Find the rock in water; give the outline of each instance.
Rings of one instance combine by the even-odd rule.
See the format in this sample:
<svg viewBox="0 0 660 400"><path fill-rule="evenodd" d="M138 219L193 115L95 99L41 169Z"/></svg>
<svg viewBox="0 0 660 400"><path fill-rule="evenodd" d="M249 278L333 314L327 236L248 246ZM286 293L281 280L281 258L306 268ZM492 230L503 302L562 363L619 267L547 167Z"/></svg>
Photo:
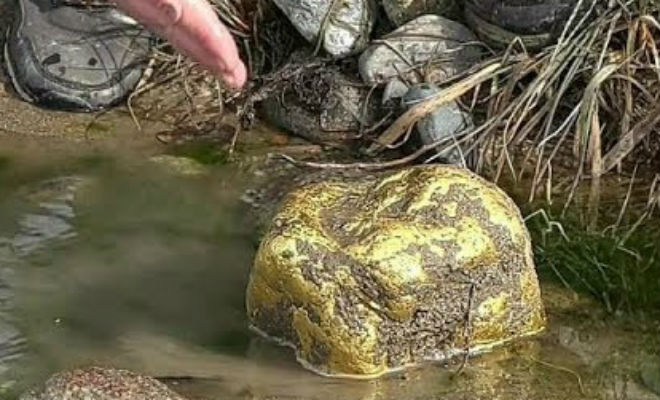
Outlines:
<svg viewBox="0 0 660 400"><path fill-rule="evenodd" d="M425 361L443 360L465 352L476 353L513 339L537 333L544 328L545 320L528 232L515 204L497 187L464 169L440 165L414 167L377 176L335 179L309 184L291 192L284 200L258 250L247 290L247 309L251 327L265 336L295 349L299 361L306 367L321 374L334 376L373 377Z"/></svg>
<svg viewBox="0 0 660 400"><path fill-rule="evenodd" d="M456 15L458 8L455 0L429 0L425 1L413 0L382 0L383 7L388 17L395 25L400 26L420 16L427 14L435 14L447 17L452 17Z"/></svg>
<svg viewBox="0 0 660 400"><path fill-rule="evenodd" d="M442 141L447 148L440 151L438 157L441 162L466 167L464 154L457 142L460 138L456 135L473 126L471 115L463 111L457 102L454 101L446 105L439 107L429 115L419 120L416 125L416 131L422 144L426 145ZM402 99L402 104L404 108L409 108L430 97L437 93L440 90L434 85L425 83L411 87Z"/></svg>
<svg viewBox="0 0 660 400"><path fill-rule="evenodd" d="M19 400L186 400L162 383L152 378L140 375L129 371L96 367L84 369L77 369L72 371L56 374L48 379L41 390L29 392L23 395Z"/></svg>
<svg viewBox="0 0 660 400"><path fill-rule="evenodd" d="M371 0L273 0L277 5L306 40L316 44L319 34L323 34L322 45L328 54L337 58L344 57L358 52L365 48L369 40L369 36L375 19L375 6Z"/></svg>
<svg viewBox="0 0 660 400"><path fill-rule="evenodd" d="M361 77L366 84L384 83L401 74L413 82L442 80L467 69L475 63L480 57L480 51L476 37L469 29L458 23L436 15L424 15L404 25L382 38L379 42L368 47L359 58L359 69ZM426 67L428 79L420 79L417 71L424 69L419 67Z"/></svg>

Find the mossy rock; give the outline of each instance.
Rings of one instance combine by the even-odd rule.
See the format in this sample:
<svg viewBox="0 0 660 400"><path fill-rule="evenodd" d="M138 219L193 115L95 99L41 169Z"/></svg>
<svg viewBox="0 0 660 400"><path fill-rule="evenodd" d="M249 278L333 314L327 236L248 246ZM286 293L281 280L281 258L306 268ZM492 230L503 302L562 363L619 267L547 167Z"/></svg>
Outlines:
<svg viewBox="0 0 660 400"><path fill-rule="evenodd" d="M445 360L465 352L478 353L501 343L540 332L545 327L545 317L528 233L516 205L496 186L465 170L449 166L422 166L387 174L350 179L335 179L309 184L293 191L284 200L259 248L247 290L247 309L251 327L258 333L295 349L299 361L306 367L322 375L370 378L422 362Z"/></svg>

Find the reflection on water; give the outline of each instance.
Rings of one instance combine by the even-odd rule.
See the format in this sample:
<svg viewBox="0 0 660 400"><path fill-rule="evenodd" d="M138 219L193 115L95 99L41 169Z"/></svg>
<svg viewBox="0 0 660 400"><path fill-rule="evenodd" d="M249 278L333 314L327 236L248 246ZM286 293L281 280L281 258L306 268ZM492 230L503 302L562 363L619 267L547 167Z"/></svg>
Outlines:
<svg viewBox="0 0 660 400"><path fill-rule="evenodd" d="M94 362L131 366L130 354L123 351L120 338L131 332L163 334L210 349L228 348L235 352L246 346L249 336L246 332L242 298L253 249L249 227L237 209L240 188L233 176L222 174L190 178L181 177L161 165L137 160L114 161L104 155L93 162L71 153L52 162L61 166L56 169L40 158L38 167L25 169L26 157L46 157L45 152L34 154L13 154L14 160L0 172L0 267L1 271L0 358L3 367L12 366L2 377L28 384L58 369Z"/></svg>
<svg viewBox="0 0 660 400"><path fill-rule="evenodd" d="M633 387L638 398L654 398L639 384L638 367L645 357L658 357L657 329L610 322L598 306L578 299L562 290L544 287L551 321L548 332L540 338L524 341L472 360L459 378L453 375L458 365L431 365L370 382L324 379L301 369L287 349L276 348L246 331L244 288L255 249L253 230L239 201L245 178L230 166L212 168L208 175L181 176L159 164L147 162L145 154L130 154L77 148L72 150L33 149L0 156L0 186L0 397L10 395L60 369L95 364L128 368L163 378L177 390L193 398L242 399L253 398L310 399L518 399L620 398L617 387Z"/></svg>
<svg viewBox="0 0 660 400"><path fill-rule="evenodd" d="M84 178L78 177L62 177L42 182L34 189L39 191L31 196L47 193L47 197L38 203L38 210L21 216L18 222L18 229L16 235L11 239L6 241L6 245L10 246L14 255L19 258L26 257L47 246L54 241L70 239L76 235L72 225L72 221L75 215L73 205L76 189L84 183Z"/></svg>

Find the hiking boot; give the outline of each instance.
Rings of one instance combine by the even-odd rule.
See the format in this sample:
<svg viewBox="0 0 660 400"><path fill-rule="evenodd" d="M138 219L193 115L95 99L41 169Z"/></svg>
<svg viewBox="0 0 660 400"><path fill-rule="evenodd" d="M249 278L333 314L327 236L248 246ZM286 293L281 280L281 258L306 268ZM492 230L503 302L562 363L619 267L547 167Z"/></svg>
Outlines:
<svg viewBox="0 0 660 400"><path fill-rule="evenodd" d="M142 76L145 63L148 57L152 39L136 22L112 7L95 5L87 7L56 4L55 0L16 0L15 14L11 27L8 32L4 50L6 68L16 91L24 100L44 107L62 110L88 112L101 110L121 102L135 87Z"/></svg>
<svg viewBox="0 0 660 400"><path fill-rule="evenodd" d="M465 7L465 16L468 23L475 32L486 42L495 47L506 47L518 36L528 49L538 49L551 44L558 39L578 0L466 0Z"/></svg>

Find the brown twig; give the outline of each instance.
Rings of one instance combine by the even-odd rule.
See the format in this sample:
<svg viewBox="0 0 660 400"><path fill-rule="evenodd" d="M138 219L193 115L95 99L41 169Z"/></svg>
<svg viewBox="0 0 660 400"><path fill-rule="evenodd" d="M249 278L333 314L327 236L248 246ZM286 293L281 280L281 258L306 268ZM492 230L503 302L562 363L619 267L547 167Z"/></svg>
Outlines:
<svg viewBox="0 0 660 400"><path fill-rule="evenodd" d="M464 324L463 335L465 339L465 346L462 361L459 367L453 375L453 377L459 376L464 370L468 363L469 355L469 351L471 342L472 330L471 311L475 294L476 287L474 283L471 283L469 289L467 307L465 314L465 319Z"/></svg>

